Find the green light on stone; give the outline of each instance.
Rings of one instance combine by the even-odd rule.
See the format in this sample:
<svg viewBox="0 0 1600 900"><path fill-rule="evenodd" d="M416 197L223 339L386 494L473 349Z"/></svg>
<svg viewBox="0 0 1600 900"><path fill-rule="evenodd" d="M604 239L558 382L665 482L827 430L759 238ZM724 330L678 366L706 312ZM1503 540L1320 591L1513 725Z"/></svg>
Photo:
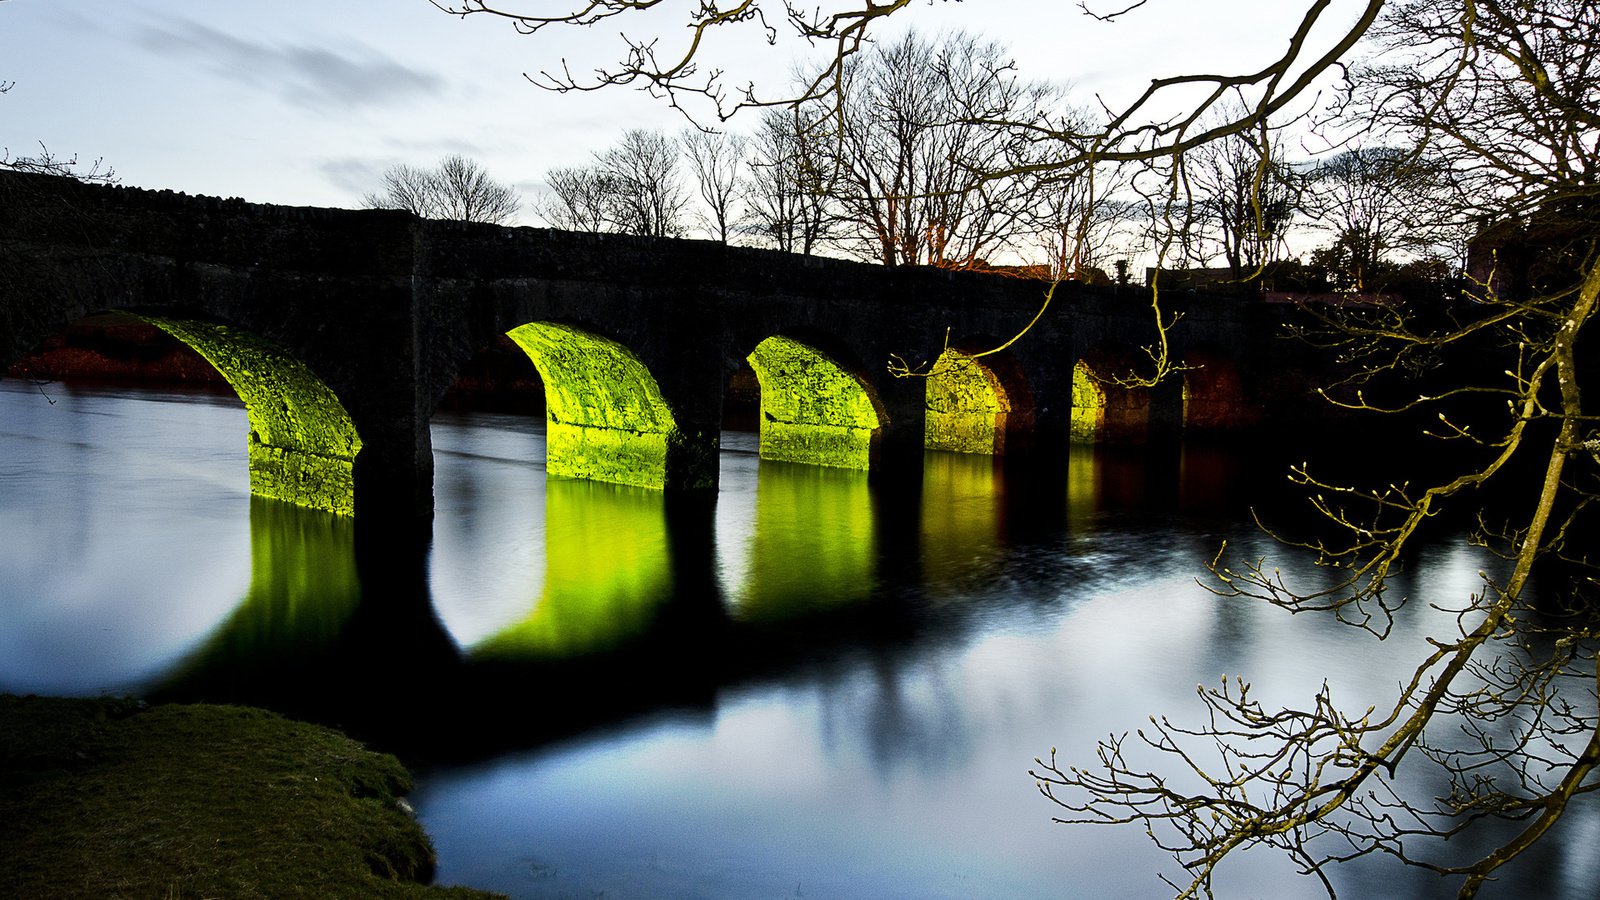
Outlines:
<svg viewBox="0 0 1600 900"><path fill-rule="evenodd" d="M1102 439L1104 435L1106 407L1106 392L1102 384L1096 379L1086 361L1080 360L1074 365L1072 388L1072 407L1070 425L1071 441L1092 444Z"/></svg>
<svg viewBox="0 0 1600 900"><path fill-rule="evenodd" d="M635 355L621 344L569 326L543 322L522 325L506 333L537 366L545 385L547 420L547 471L554 475L658 489L665 487L668 443L681 439L674 418L651 373Z"/></svg>
<svg viewBox="0 0 1600 900"><path fill-rule="evenodd" d="M993 455L1002 449L1011 404L1003 385L990 369L969 355L953 349L946 349L931 370L926 387L925 446L929 449L961 453Z"/></svg>
<svg viewBox="0 0 1600 900"><path fill-rule="evenodd" d="M875 521L866 472L762 461L758 468L754 526L749 542L749 564L741 584L728 586L733 617L745 621L771 621L792 618L870 596L875 580Z"/></svg>
<svg viewBox="0 0 1600 900"><path fill-rule="evenodd" d="M615 648L648 631L656 611L671 591L671 569L663 494L634 487L554 478L545 487L546 570L543 592L529 616L472 648L473 658L532 660L564 659Z"/></svg>
<svg viewBox="0 0 1600 900"><path fill-rule="evenodd" d="M883 422L866 384L813 348L788 338L776 336L763 340L747 358L759 382L761 418L759 452L762 459L862 470L871 469L874 448Z"/></svg>
<svg viewBox="0 0 1600 900"><path fill-rule="evenodd" d="M353 423L339 399L308 367L268 340L244 330L207 322L140 316L195 350L221 373L245 404L250 427L248 446L251 492L256 495L346 515L354 513L353 464L362 444Z"/></svg>

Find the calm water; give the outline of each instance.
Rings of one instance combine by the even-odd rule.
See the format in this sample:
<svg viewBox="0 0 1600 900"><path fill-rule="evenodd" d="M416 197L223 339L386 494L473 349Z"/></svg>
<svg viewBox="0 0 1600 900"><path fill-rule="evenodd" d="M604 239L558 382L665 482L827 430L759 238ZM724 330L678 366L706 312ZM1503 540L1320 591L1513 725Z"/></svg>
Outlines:
<svg viewBox="0 0 1600 900"><path fill-rule="evenodd" d="M1194 581L1225 536L1246 554L1279 553L1240 522L1261 467L1214 451L1132 457L1077 452L1055 472L1004 471L987 459L930 453L920 483L871 483L858 474L757 461L753 434L727 433L716 503L670 503L658 493L544 477L542 422L503 416L442 416L434 422L437 516L429 533L361 531L345 520L248 497L242 408L228 397L34 387L0 381L0 690L250 701L340 725L406 758L420 774L414 802L440 853L439 879L535 898L1141 898L1165 895L1155 873L1176 868L1136 829L1059 826L1026 772L1052 746L1067 760L1090 762L1096 738L1140 726L1151 712L1197 722L1196 684L1240 673L1270 702L1304 702L1325 677L1348 705L1385 700L1425 634L1446 632L1449 622L1413 603L1387 648L1329 622L1216 599ZM1600 882L1600 819L1585 809L1486 896L1589 899ZM1484 560L1455 545L1425 551L1402 586L1416 597L1447 601L1471 591ZM1280 858L1248 854L1224 872L1219 897L1321 897ZM1431 876L1353 865L1337 872L1350 897L1451 897Z"/></svg>

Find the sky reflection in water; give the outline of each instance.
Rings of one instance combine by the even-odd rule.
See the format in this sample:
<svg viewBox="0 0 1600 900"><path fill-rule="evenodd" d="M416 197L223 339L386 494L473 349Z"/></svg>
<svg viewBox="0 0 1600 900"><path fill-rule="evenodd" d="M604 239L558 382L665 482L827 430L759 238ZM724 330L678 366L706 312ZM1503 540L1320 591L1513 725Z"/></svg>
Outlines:
<svg viewBox="0 0 1600 900"><path fill-rule="evenodd" d="M1349 705L1387 698L1400 672L1358 632L1212 597L1193 581L1226 533L1245 557L1275 550L1254 533L1208 513L1236 484L1238 461L1227 454L1188 452L1159 474L1137 460L1075 450L1056 489L1014 479L987 458L932 454L914 499L871 488L863 475L757 461L753 435L728 434L708 569L723 598L701 640L662 628L686 551L659 493L544 477L539 423L485 416L435 422L438 509L425 589L442 635L471 667L595 657L622 669L604 690L642 689L715 656L773 655L724 671L704 701L615 718L561 740L424 771L414 800L440 851L440 878L532 897L1149 897L1163 894L1153 871L1171 865L1134 829L1062 828L1026 774L1033 758L1059 746L1066 758L1088 761L1096 737L1138 726L1151 711L1194 717L1194 684L1237 673L1256 683L1265 703L1303 702L1325 676ZM269 678L310 658L341 655L370 615L347 521L247 497L243 411L235 404L143 394L54 392L51 407L30 387L0 382L0 690L91 693ZM1513 870L1505 896L1588 897L1599 875L1591 850L1600 825L1585 808L1527 864ZM1457 546L1426 551L1398 587L1443 600L1474 590L1481 559ZM1219 896L1318 897L1318 889L1271 854L1245 857L1219 886ZM1339 873L1353 896L1448 897L1433 878L1350 866ZM554 692L583 691L583 684L539 682L540 669L511 669L533 680L501 687L499 715L538 718ZM1414 603L1391 640L1410 648L1449 623ZM649 646L648 663L630 666L633 646Z"/></svg>

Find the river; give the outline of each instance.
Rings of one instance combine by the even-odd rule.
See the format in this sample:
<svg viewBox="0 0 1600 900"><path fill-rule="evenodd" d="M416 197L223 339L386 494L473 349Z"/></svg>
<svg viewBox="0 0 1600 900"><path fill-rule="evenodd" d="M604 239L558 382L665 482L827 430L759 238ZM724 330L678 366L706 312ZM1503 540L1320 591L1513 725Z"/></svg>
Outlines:
<svg viewBox="0 0 1600 900"><path fill-rule="evenodd" d="M538 898L1144 898L1166 894L1156 873L1182 874L1136 827L1060 826L1028 773L1039 755L1091 763L1096 739L1143 726L1151 713L1199 723L1195 686L1240 674L1270 703L1305 703L1325 679L1347 706L1383 701L1448 617L1412 602L1386 643L1328 620L1215 597L1200 581L1224 538L1245 558L1271 553L1294 576L1317 575L1257 533L1245 512L1269 473L1259 458L1206 448L1141 453L1083 450L1038 471L981 457L928 453L922 478L870 481L863 474L758 461L752 433L725 432L716 502L680 503L649 491L549 478L543 472L543 421L507 415L442 413L435 419L436 515L430 533L377 528L248 496L244 410L232 397L138 389L41 387L0 381L0 691L247 701L339 725L406 760L419 775L413 803L439 849L439 879ZM1600 882L1600 817L1585 804L1483 896L1589 899ZM1456 541L1424 549L1395 586L1420 600L1448 602L1475 589L1484 558ZM1278 854L1250 852L1223 869L1218 897L1323 897ZM1438 877L1370 861L1335 868L1335 881L1348 897L1453 897Z"/></svg>

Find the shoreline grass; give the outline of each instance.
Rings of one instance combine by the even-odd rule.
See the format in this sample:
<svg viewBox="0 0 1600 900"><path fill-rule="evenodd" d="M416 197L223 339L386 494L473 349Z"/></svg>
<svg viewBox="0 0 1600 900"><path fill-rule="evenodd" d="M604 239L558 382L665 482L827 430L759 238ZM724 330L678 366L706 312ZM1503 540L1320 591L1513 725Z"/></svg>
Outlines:
<svg viewBox="0 0 1600 900"><path fill-rule="evenodd" d="M0 860L0 896L40 898L338 897L477 898L499 896L471 889L430 887L435 860L431 843L400 798L411 788L410 776L394 757L373 752L332 729L289 720L263 710L236 706L152 705L125 699L78 699L0 695Z"/></svg>

